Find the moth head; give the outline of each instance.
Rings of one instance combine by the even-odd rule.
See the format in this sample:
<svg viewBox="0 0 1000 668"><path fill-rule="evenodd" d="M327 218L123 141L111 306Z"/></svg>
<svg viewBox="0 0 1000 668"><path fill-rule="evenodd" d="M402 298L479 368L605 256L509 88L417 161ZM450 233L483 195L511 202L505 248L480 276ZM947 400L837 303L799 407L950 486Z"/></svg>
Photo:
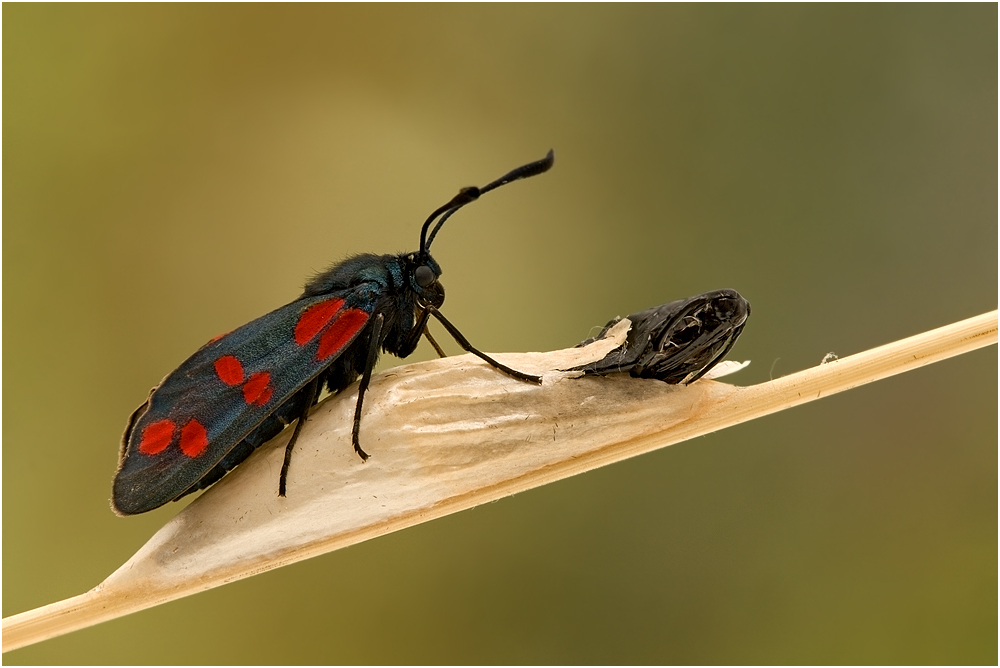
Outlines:
<svg viewBox="0 0 1000 668"><path fill-rule="evenodd" d="M407 264L407 272L410 289L416 294L420 304L426 306L440 307L444 300L444 289L439 280L441 273L440 265L427 253L417 253L409 256Z"/></svg>

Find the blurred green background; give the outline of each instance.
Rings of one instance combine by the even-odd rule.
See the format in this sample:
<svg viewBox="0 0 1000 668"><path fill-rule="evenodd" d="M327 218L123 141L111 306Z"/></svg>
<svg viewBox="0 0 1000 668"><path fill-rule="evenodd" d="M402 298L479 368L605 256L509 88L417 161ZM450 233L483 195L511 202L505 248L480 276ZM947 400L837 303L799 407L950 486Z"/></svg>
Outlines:
<svg viewBox="0 0 1000 668"><path fill-rule="evenodd" d="M434 245L449 294L444 311L477 346L492 351L549 350L574 344L613 316L712 289L736 287L753 303L753 317L731 357L754 360L733 382L749 385L817 364L831 350L842 356L997 308L997 6L533 6L3 5L3 254L6 399L3 470L3 612L6 616L84 592L125 562L180 506L125 520L112 516L107 501L124 419L159 379L209 338L295 298L305 277L354 251L413 251L424 216L465 185L480 184L556 148L553 172L496 192L455 217ZM993 347L572 479L6 655L9 663L997 663L997 349Z"/></svg>

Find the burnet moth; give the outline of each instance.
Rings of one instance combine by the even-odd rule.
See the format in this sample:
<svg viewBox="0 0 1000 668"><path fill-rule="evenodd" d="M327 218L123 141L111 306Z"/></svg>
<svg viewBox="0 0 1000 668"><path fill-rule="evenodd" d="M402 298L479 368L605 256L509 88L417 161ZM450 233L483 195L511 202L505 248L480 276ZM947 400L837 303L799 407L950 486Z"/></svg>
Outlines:
<svg viewBox="0 0 1000 668"><path fill-rule="evenodd" d="M551 150L545 158L518 168L481 188L467 187L429 216L422 226L418 251L399 255L362 254L348 258L310 280L300 298L204 345L152 390L146 401L131 414L123 435L112 493L112 508L118 515L142 514L214 483L293 422L297 422L286 449L278 486L279 496L284 496L293 447L308 414L324 386L336 394L361 377L352 432L353 448L363 460L368 458L359 441L364 396L381 349L403 359L413 352L423 334L441 352L425 328L430 317L434 316L465 350L474 354L504 374L525 382L540 383L542 378L511 369L476 349L439 310L446 294L439 280L441 269L428 250L447 218L484 194L513 181L541 174L552 167L555 155Z"/></svg>

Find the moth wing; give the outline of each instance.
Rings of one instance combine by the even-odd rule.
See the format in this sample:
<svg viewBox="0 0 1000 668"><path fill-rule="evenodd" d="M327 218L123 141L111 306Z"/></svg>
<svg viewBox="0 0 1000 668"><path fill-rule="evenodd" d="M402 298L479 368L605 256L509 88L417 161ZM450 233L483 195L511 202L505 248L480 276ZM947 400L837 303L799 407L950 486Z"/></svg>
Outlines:
<svg viewBox="0 0 1000 668"><path fill-rule="evenodd" d="M374 310L358 292L347 292L299 299L209 342L165 378L130 418L121 445L118 471L113 484L112 507L120 515L144 513L177 498L194 485L257 426L321 372L330 366L361 333Z"/></svg>

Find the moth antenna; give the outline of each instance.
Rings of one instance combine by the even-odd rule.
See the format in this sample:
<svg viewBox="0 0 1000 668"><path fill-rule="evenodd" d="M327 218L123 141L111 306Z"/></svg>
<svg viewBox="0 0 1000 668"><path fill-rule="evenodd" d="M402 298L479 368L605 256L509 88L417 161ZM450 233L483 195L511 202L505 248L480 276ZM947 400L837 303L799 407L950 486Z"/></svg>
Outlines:
<svg viewBox="0 0 1000 668"><path fill-rule="evenodd" d="M434 211L423 224L421 232L420 253L426 253L430 242L426 240L427 236L427 231L430 225L437 217L443 213L447 214L445 218L450 215L449 211L453 209L456 210L462 206L477 199L480 193L478 188L472 187L468 187L462 189L454 198ZM430 239L436 234L437 228L436 228Z"/></svg>
<svg viewBox="0 0 1000 668"><path fill-rule="evenodd" d="M480 195L485 193L514 181L538 175L547 171L554 165L554 150L551 149L543 159L522 166L510 172L504 176L488 184L480 189Z"/></svg>
<svg viewBox="0 0 1000 668"><path fill-rule="evenodd" d="M427 247L428 249L436 235L443 225L445 221L461 207L453 207L453 208L445 212L432 231L427 241Z"/></svg>
<svg viewBox="0 0 1000 668"><path fill-rule="evenodd" d="M472 187L464 188L449 202L436 210L427 220L422 227L420 249L421 253L427 253L434 238L448 218L465 205L474 201L485 193L517 180L532 177L547 171L554 165L554 150L550 150L544 158L522 166L515 169L505 175L481 188ZM439 215L441 216L428 237L427 232L430 225Z"/></svg>

